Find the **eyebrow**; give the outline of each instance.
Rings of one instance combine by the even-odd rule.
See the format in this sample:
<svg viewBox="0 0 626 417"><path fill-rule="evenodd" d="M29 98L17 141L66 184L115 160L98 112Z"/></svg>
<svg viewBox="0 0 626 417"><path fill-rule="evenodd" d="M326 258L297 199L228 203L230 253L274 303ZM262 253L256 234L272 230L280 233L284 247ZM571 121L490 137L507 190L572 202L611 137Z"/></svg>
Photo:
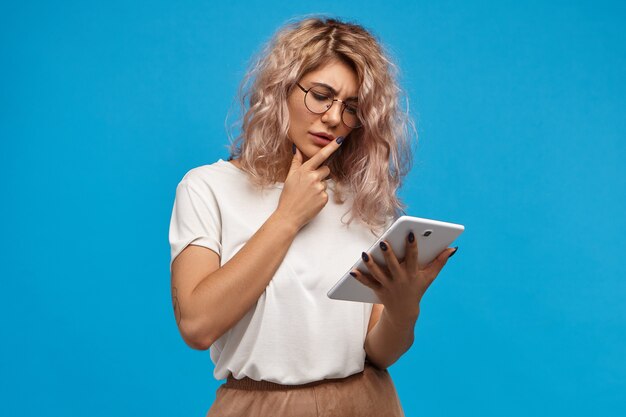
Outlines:
<svg viewBox="0 0 626 417"><path fill-rule="evenodd" d="M317 86L321 86L329 89L335 96L338 94L336 90L334 88L327 84L319 82L313 82L310 84ZM347 101L348 100L358 100L358 97L354 96L344 99Z"/></svg>

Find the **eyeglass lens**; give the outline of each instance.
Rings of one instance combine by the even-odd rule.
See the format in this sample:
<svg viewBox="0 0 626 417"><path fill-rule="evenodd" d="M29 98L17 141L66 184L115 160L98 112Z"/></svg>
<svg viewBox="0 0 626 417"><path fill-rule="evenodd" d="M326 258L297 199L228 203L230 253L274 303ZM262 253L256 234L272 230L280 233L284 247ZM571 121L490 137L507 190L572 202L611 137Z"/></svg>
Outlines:
<svg viewBox="0 0 626 417"><path fill-rule="evenodd" d="M333 97L331 92L317 87L314 87L309 90L305 97L305 105L311 112L319 114L323 113L330 109L334 102ZM347 103L343 103L342 118L343 122L349 127L353 128L361 126L357 114L357 107L355 103L349 102Z"/></svg>

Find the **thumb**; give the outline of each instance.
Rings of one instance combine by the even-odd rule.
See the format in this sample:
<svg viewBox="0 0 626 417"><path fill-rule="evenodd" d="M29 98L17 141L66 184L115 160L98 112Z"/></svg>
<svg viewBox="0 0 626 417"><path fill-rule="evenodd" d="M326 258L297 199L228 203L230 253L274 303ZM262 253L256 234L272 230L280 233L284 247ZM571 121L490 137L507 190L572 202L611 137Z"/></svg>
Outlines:
<svg viewBox="0 0 626 417"><path fill-rule="evenodd" d="M293 144L292 147L294 154L291 165L290 169L290 173L291 172L298 168L302 165L302 159L303 161L302 155L300 151L296 146L297 145Z"/></svg>

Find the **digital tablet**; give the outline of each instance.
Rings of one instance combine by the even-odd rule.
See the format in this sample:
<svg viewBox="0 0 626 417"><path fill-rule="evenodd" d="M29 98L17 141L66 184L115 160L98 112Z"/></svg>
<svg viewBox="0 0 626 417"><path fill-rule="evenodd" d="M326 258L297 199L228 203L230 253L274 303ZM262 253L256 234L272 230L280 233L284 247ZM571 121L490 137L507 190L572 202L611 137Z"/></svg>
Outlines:
<svg viewBox="0 0 626 417"><path fill-rule="evenodd" d="M407 234L412 230L417 240L418 250L418 264L424 266L430 263L464 231L463 225L409 216L400 216L366 252L380 265L386 265L385 259L378 243L382 240L389 242L397 258L401 261L405 255ZM357 269L365 273L369 271L363 260L360 258L329 291L327 295L332 299L372 303L381 303L373 290L366 286L348 273L351 271Z"/></svg>

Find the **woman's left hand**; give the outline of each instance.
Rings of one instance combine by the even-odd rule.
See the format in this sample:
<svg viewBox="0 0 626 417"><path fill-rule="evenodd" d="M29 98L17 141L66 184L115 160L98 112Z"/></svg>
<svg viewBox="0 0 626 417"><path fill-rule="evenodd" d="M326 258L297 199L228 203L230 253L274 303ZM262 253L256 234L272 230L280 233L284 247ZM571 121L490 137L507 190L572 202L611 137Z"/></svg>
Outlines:
<svg viewBox="0 0 626 417"><path fill-rule="evenodd" d="M445 249L429 264L422 268L418 263L418 253L417 240L411 231L406 240L406 247L405 258L400 262L397 258L390 244L385 241L381 241L381 247L387 266L379 266L371 256L363 252L363 259L370 273L364 273L359 270L350 272L356 279L373 290L381 301L390 316L399 320L416 319L419 314L419 304L425 292L437 276L448 260L456 251L458 247Z"/></svg>

